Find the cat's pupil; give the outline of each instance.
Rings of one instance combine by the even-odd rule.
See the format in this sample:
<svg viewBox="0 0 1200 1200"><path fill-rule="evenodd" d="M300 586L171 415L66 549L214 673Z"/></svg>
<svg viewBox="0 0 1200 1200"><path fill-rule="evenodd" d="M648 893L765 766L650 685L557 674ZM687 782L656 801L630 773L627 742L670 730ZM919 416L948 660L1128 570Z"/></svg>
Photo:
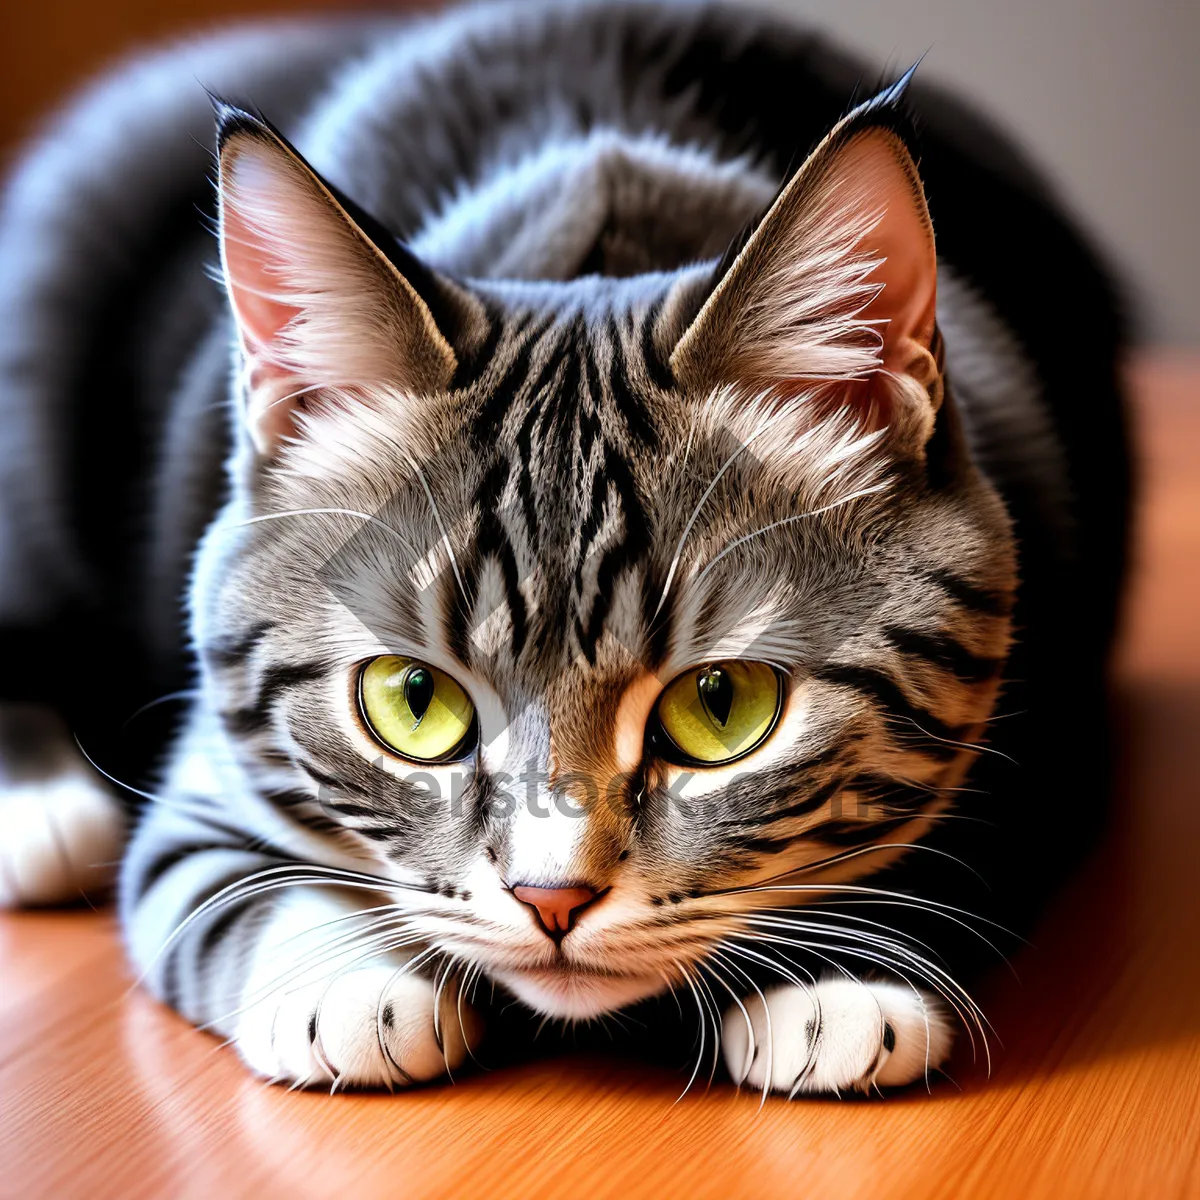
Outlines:
<svg viewBox="0 0 1200 1200"><path fill-rule="evenodd" d="M719 667L713 667L701 672L698 677L698 689L701 702L716 724L722 728L726 725L733 703L733 686L729 675Z"/></svg>
<svg viewBox="0 0 1200 1200"><path fill-rule="evenodd" d="M433 699L435 686L431 673L423 667L411 667L407 673L403 684L405 701L414 719L414 729L424 717Z"/></svg>

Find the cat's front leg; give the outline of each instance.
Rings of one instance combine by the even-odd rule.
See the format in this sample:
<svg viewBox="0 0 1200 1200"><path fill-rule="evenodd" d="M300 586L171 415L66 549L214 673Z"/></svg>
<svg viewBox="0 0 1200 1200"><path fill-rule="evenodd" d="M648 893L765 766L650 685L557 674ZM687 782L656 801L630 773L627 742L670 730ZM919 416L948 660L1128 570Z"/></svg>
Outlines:
<svg viewBox="0 0 1200 1200"><path fill-rule="evenodd" d="M394 1087L434 1080L456 1070L480 1040L483 1026L475 1009L461 993L457 974L426 965L428 956L420 945L363 958L354 940L355 927L370 929L369 919L351 915L353 904L339 904L326 893L290 895L274 909L262 928L242 994L242 1009L229 1023L232 1040L244 1061L257 1073L271 1079L305 1086Z"/></svg>
<svg viewBox="0 0 1200 1200"><path fill-rule="evenodd" d="M234 830L168 804L151 810L138 830L125 862L121 890L122 923L131 954L147 987L194 1023L228 1038L245 1062L261 1076L298 1086L393 1087L435 1079L457 1069L482 1036L482 1020L459 990L456 974L442 972L385 894L322 885L304 874L322 870L260 850Z"/></svg>
<svg viewBox="0 0 1200 1200"><path fill-rule="evenodd" d="M803 987L788 984L771 988L726 1011L722 1042L726 1065L736 1083L796 1095L846 1092L901 1086L926 1078L944 1063L952 1044L952 1031L940 1003L930 995L905 984L834 978Z"/></svg>

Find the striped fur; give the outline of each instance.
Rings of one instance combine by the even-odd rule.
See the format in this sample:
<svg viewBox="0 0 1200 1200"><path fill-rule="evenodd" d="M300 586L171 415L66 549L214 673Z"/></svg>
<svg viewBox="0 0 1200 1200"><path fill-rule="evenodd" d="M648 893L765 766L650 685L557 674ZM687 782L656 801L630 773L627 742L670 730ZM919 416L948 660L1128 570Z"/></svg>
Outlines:
<svg viewBox="0 0 1200 1200"><path fill-rule="evenodd" d="M292 1081L396 1086L456 1068L482 1034L482 978L549 1016L587 1019L672 990L695 996L702 1024L732 995L725 1054L734 1076L790 1092L911 1082L948 1052L950 1014L979 1023L973 1004L909 931L901 907L856 914L853 888L910 889L929 912L946 903L922 892L919 842L935 847L977 762L1006 672L1018 594L1013 495L1042 495L1048 539L1073 537L1064 449L1032 369L986 294L954 261L942 263L933 377L881 371L891 335L876 317L881 256L864 252L885 214L876 194L833 185L838 157L864 135L912 145L896 88L857 110L795 175L766 95L739 116L713 92L712 39L733 32L748 63L786 26L748 25L721 8L596 4L468 10L388 37L282 133L228 104L220 109L218 228L234 321L218 314L211 337L233 353L227 496L200 539L188 595L197 692L124 858L120 907L131 955L148 986L191 1020L230 1037L253 1070ZM646 736L660 687L696 664L736 657L772 662L786 678L786 705L773 735L747 759L695 772L668 763ZM416 766L381 751L357 716L356 668L381 653L404 653L449 671L469 692L478 712L481 747L464 762ZM605 895L559 946L545 937L510 887L584 882ZM850 995L826 977L833 965L875 980ZM292 313L278 341L255 296ZM209 348L199 370L219 389L231 374ZM754 1054L777 1010L778 1063ZM241 291L246 254L267 266Z"/></svg>

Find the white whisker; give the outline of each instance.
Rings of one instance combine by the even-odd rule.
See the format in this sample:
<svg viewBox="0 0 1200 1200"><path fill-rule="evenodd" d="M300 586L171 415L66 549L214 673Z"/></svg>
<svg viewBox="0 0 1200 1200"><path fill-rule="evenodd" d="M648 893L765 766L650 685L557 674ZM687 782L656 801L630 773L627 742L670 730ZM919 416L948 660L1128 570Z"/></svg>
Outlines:
<svg viewBox="0 0 1200 1200"><path fill-rule="evenodd" d="M465 602L469 602L469 597L454 552L447 528L443 520L432 491L420 467L415 460L406 454L406 460L419 479L433 514L459 590Z"/></svg>
<svg viewBox="0 0 1200 1200"><path fill-rule="evenodd" d="M731 542L706 564L695 579L695 586L699 587L709 573L721 559L746 542L786 525L828 513L853 501L886 490L888 484L885 482L869 487L857 490L824 506L780 519L740 537Z"/></svg>
<svg viewBox="0 0 1200 1200"><path fill-rule="evenodd" d="M339 516L352 517L379 527L403 545L407 551L413 552L414 548L410 540L376 516L353 509L336 507L317 507L311 508L284 510L258 515L228 524L220 528L235 529L266 522L287 518L303 516Z"/></svg>

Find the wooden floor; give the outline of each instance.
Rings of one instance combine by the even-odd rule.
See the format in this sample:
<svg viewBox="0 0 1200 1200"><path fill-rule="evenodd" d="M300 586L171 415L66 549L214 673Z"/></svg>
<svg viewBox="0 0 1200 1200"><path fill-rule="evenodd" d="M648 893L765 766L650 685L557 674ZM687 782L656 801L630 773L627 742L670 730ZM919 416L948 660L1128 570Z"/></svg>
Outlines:
<svg viewBox="0 0 1200 1200"><path fill-rule="evenodd" d="M249 1079L233 1056L142 995L131 992L109 913L19 915L0 919L0 1195L18 1197L313 1197L438 1196L739 1197L1200 1196L1200 594L1200 364L1159 358L1135 371L1146 475L1138 570L1121 668L1126 767L1120 818L1107 849L1053 912L1011 975L992 981L981 997L1004 1043L991 1078L962 1058L948 1082L880 1102L770 1101L760 1113L756 1099L722 1085L676 1102L683 1080L677 1075L575 1057L460 1079L455 1085L392 1097L291 1094Z"/></svg>

